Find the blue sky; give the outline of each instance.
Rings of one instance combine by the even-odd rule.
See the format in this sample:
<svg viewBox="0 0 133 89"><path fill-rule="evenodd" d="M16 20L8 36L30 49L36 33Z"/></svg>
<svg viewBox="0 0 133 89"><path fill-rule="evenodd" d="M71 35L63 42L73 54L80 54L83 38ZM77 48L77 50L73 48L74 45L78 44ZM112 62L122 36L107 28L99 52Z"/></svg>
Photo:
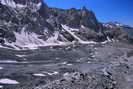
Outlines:
<svg viewBox="0 0 133 89"><path fill-rule="evenodd" d="M93 11L94 12L95 12L97 19L101 22L116 21L132 26L133 26L133 0L45 0L45 2L49 5L47 6L61 8L65 9L72 8L78 8L78 9L84 6L86 6L88 9Z"/></svg>

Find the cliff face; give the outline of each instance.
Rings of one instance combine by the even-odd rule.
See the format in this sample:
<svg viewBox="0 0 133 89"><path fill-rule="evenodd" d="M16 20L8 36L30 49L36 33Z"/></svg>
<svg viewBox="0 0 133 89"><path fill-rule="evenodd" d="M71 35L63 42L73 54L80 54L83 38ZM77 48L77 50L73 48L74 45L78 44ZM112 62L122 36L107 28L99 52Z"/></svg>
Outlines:
<svg viewBox="0 0 133 89"><path fill-rule="evenodd" d="M69 26L74 28L84 26L92 29L96 31L98 31L100 29L99 24L96 18L94 13L93 12L88 10L84 7L84 8L78 10L73 8L66 10L54 8L49 8L50 16L52 16L56 18L57 18L58 22L58 23L65 24Z"/></svg>

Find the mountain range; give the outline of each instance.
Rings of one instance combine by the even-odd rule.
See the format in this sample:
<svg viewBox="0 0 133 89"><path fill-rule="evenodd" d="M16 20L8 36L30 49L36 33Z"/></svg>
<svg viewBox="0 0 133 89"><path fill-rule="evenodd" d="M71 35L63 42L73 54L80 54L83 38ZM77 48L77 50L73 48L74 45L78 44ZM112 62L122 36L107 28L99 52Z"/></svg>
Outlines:
<svg viewBox="0 0 133 89"><path fill-rule="evenodd" d="M133 40L132 33L133 35L133 29L132 27L115 22L103 23L98 21L93 11L88 10L86 7L84 7L80 9L70 8L72 9L65 9L51 8L46 5L43 1L39 0L1 0L0 3L0 14L1 12L0 21L0 39L1 47L15 49L19 50L24 49L29 49L38 48L39 46L62 45L67 45L76 43L81 44L86 44L98 42L104 42L109 40L120 41L127 43L131 43Z"/></svg>

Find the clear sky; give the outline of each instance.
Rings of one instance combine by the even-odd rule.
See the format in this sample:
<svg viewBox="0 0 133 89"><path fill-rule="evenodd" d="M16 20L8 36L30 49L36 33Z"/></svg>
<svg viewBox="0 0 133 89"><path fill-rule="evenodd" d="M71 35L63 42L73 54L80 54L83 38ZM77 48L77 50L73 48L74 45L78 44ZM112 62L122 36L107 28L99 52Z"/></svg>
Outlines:
<svg viewBox="0 0 133 89"><path fill-rule="evenodd" d="M47 6L61 8L65 9L72 8L80 8L84 6L86 6L88 9L93 11L94 12L95 12L97 19L101 22L116 21L120 22L124 24L126 24L132 26L133 26L133 0L45 0L45 2L49 5Z"/></svg>

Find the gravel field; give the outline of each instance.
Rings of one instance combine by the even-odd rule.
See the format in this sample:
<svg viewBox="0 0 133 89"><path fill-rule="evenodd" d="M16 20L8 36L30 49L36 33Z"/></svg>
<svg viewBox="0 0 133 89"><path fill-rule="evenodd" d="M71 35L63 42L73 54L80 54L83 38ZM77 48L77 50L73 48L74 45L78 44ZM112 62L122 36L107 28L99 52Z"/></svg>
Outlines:
<svg viewBox="0 0 133 89"><path fill-rule="evenodd" d="M0 87L2 89L133 89L133 61L132 63L133 53L132 46L118 42L118 43L97 44L87 45L81 45L62 47L41 47L40 49L34 50L28 50L18 51L3 49L0 50ZM7 59L5 61L5 58L9 58ZM6 54L2 54L6 52Z"/></svg>

